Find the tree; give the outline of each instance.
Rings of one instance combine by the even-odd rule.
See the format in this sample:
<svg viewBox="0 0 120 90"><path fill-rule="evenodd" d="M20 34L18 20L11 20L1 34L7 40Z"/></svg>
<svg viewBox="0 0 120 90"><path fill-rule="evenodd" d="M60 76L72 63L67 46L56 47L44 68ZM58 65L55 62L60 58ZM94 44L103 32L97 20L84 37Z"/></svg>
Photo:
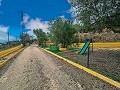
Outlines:
<svg viewBox="0 0 120 90"><path fill-rule="evenodd" d="M109 27L113 29L114 32L120 33L120 28L119 30L120 26L120 0L116 5L116 9L113 15L112 13L111 15L107 17L107 21L106 22Z"/></svg>
<svg viewBox="0 0 120 90"><path fill-rule="evenodd" d="M72 7L75 16L78 21L82 21L81 22L84 27L84 30L88 31L92 30L91 31L97 30L101 31L103 29L107 27L107 28L119 26L120 28L120 22L118 18L120 18L120 1L118 0L69 0L70 3Z"/></svg>
<svg viewBox="0 0 120 90"><path fill-rule="evenodd" d="M74 35L76 32L76 31L73 26L73 22L69 20L63 18L59 18L56 20L52 21L49 23L49 27L51 38L51 39L55 44L56 46L60 43L63 45L61 46L65 48L69 45L71 45L74 39Z"/></svg>
<svg viewBox="0 0 120 90"><path fill-rule="evenodd" d="M34 29L33 31L34 33L37 37L39 44L40 45L46 44L44 43L47 41L47 37L46 33L41 30L43 29Z"/></svg>
<svg viewBox="0 0 120 90"><path fill-rule="evenodd" d="M30 38L29 34L25 33L24 33L20 35L21 43L22 41L22 43L24 47L27 42L31 43L30 42Z"/></svg>

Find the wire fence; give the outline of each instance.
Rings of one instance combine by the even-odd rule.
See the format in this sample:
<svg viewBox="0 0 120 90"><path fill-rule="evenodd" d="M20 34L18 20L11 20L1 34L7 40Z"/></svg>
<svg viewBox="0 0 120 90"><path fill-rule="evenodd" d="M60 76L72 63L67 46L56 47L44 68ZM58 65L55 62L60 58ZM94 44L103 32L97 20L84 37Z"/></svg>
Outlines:
<svg viewBox="0 0 120 90"><path fill-rule="evenodd" d="M120 82L120 42L113 42L115 43L111 42L113 43L93 43L93 51L91 50L92 48L90 44L90 50L86 50L86 51L83 55L79 54L78 53L80 52L83 46L84 45L80 45L80 49L81 48L80 50L69 51L60 53L58 53L59 55L71 60L72 61L86 67L88 67L93 70L97 72L114 80ZM89 53L89 58L88 56ZM89 59L89 64L88 62Z"/></svg>

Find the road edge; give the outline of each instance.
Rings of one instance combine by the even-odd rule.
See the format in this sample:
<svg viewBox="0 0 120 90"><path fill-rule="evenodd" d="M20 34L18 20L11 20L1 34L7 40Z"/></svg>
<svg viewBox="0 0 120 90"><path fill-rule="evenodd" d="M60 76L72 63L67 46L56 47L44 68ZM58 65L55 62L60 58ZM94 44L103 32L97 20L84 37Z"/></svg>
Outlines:
<svg viewBox="0 0 120 90"><path fill-rule="evenodd" d="M61 59L62 60L63 60L72 65L78 68L83 70L88 73L104 81L118 88L120 88L120 83L109 78L103 75L96 72L85 67L81 65L71 61L71 60L65 58L54 53L40 47L37 48L39 48L57 57Z"/></svg>
<svg viewBox="0 0 120 90"><path fill-rule="evenodd" d="M0 65L0 69L4 66L12 59L16 56L22 51L25 49L23 48L21 49L17 52L11 56L11 57L6 60L1 64Z"/></svg>

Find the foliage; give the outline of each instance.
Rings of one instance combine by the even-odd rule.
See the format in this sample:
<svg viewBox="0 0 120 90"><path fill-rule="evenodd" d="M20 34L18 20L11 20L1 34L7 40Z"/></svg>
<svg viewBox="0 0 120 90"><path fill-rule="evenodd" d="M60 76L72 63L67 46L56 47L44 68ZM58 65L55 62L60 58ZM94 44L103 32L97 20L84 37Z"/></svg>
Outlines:
<svg viewBox="0 0 120 90"><path fill-rule="evenodd" d="M75 28L73 26L73 22L69 20L62 18L58 18L57 20L53 21L52 21L49 23L50 37L52 41L53 42L54 42L56 46L60 43L62 44L62 47L68 47L66 46L71 45L74 39L74 35L76 32Z"/></svg>
<svg viewBox="0 0 120 90"><path fill-rule="evenodd" d="M20 38L23 45L26 46L24 45L28 42L30 42L30 38L29 34L25 33L24 33L20 35Z"/></svg>
<svg viewBox="0 0 120 90"><path fill-rule="evenodd" d="M81 22L84 30L84 32L92 30L91 31L101 30L107 27L108 28L113 28L120 27L120 1L118 0L69 0L70 3L75 14L74 14L77 20Z"/></svg>
<svg viewBox="0 0 120 90"><path fill-rule="evenodd" d="M69 50L79 50L79 48L71 47L66 48Z"/></svg>
<svg viewBox="0 0 120 90"><path fill-rule="evenodd" d="M35 29L33 30L34 34L38 37L37 38L40 46L41 44L43 47L43 44L47 41L47 37L46 33L41 30L43 29Z"/></svg>

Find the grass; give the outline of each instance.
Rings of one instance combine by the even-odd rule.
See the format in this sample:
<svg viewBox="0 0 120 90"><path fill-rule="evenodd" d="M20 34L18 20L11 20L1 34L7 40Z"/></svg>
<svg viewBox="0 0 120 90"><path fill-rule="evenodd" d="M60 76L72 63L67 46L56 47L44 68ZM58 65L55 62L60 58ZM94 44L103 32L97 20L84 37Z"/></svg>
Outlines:
<svg viewBox="0 0 120 90"><path fill-rule="evenodd" d="M59 50L60 49L55 46L50 46L52 47L48 46L43 46L42 48L46 49L54 53L58 53L63 51Z"/></svg>
<svg viewBox="0 0 120 90"><path fill-rule="evenodd" d="M63 51L57 50L48 50L54 53L58 53Z"/></svg>
<svg viewBox="0 0 120 90"><path fill-rule="evenodd" d="M120 77L116 77L118 76L114 77L110 74L109 74L105 75L105 76L114 80L115 81L120 82Z"/></svg>
<svg viewBox="0 0 120 90"><path fill-rule="evenodd" d="M63 51L58 49L60 48L59 47L53 46L43 46L42 48L46 49L54 53L58 53ZM66 49L68 50L80 50L80 48L73 47L69 47L69 48Z"/></svg>
<svg viewBox="0 0 120 90"><path fill-rule="evenodd" d="M112 79L114 80L120 82L120 77L116 77L114 78Z"/></svg>
<svg viewBox="0 0 120 90"><path fill-rule="evenodd" d="M54 50L47 49L50 51L54 53L57 53L62 52L62 51L58 49ZM70 50L81 50L78 48L72 47L70 47L66 49Z"/></svg>
<svg viewBox="0 0 120 90"><path fill-rule="evenodd" d="M79 50L79 48L72 47L70 47L66 49L70 50Z"/></svg>
<svg viewBox="0 0 120 90"><path fill-rule="evenodd" d="M42 46L42 48L47 49L45 48L50 48L50 46Z"/></svg>

